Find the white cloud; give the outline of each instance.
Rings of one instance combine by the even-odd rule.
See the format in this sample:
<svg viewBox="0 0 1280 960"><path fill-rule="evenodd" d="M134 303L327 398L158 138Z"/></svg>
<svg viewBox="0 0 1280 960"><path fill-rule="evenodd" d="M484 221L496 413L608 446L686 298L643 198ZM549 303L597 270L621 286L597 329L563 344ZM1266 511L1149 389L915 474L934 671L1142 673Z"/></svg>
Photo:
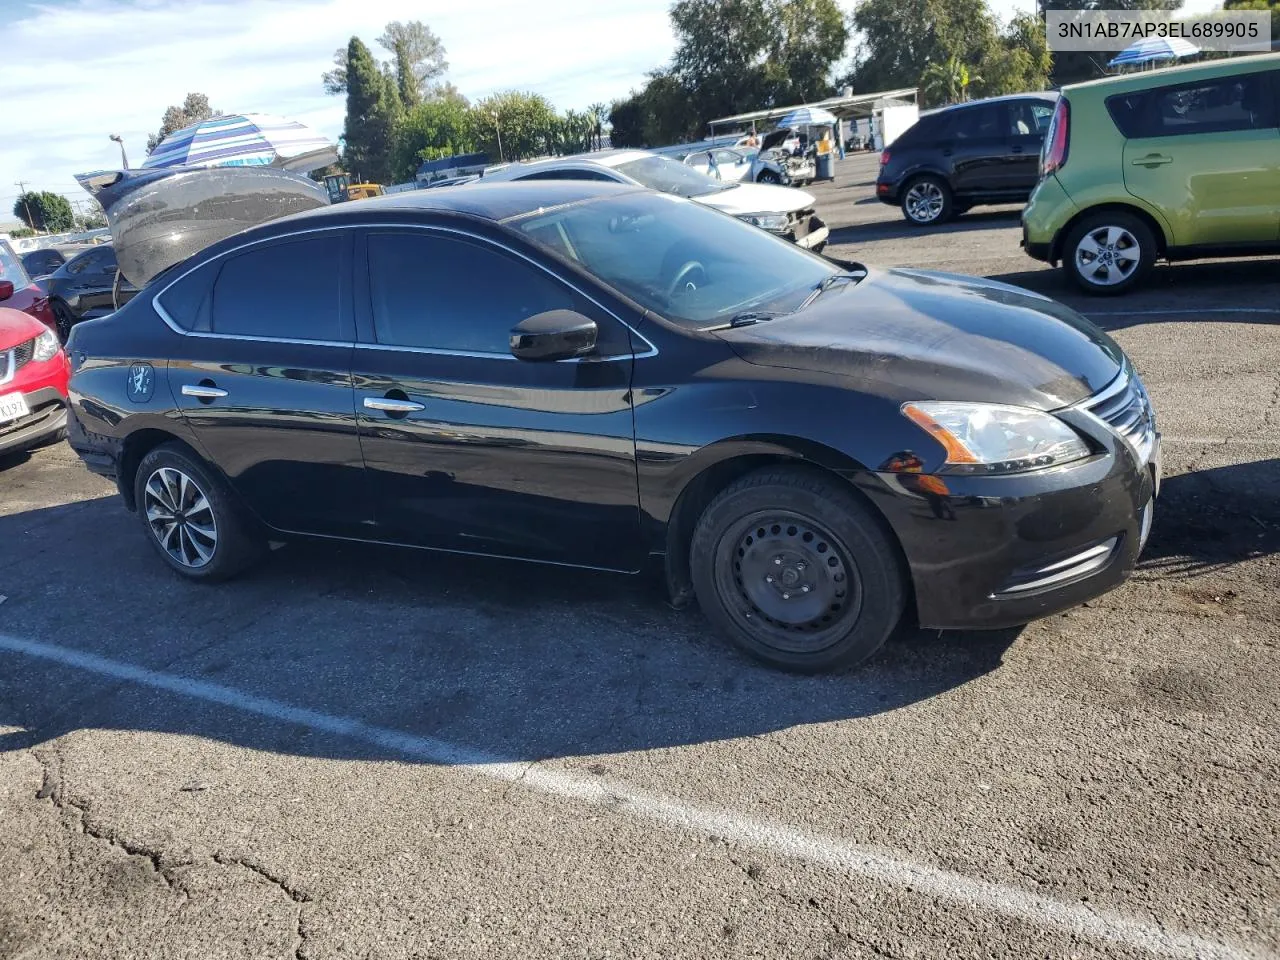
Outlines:
<svg viewBox="0 0 1280 960"><path fill-rule="evenodd" d="M133 166L142 162L147 135L157 129L165 108L197 90L224 112L268 112L295 118L334 138L341 132L344 108L341 99L323 95L319 75L331 66L332 53L355 33L372 47L385 22L421 18L440 36L448 51L449 79L472 99L511 87L543 93L561 110L620 97L642 81L644 72L669 59L673 46L665 0L557 0L541 4L520 0L487 0L482 4L430 4L417 0L72 0L12 9L13 0L0 0L6 9L0 75L5 132L0 158L0 221L7 220L19 180L75 198L83 196L72 174L119 166L119 151L107 134L122 134Z"/></svg>

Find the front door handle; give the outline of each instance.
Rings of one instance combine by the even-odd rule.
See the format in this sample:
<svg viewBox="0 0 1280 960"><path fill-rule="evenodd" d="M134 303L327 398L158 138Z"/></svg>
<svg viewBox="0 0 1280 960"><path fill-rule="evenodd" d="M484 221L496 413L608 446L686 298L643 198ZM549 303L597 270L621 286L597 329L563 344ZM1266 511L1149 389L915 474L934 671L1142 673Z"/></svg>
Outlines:
<svg viewBox="0 0 1280 960"><path fill-rule="evenodd" d="M424 410L426 405L414 401L383 397L366 397L363 402L364 408L394 414L402 414Z"/></svg>
<svg viewBox="0 0 1280 960"><path fill-rule="evenodd" d="M199 384L194 385L189 384L181 386L181 392L183 396L197 398L203 400L209 400L221 398L228 396L228 391L211 385Z"/></svg>
<svg viewBox="0 0 1280 960"><path fill-rule="evenodd" d="M1133 160L1132 165L1138 166L1153 167L1173 162L1173 158L1168 156L1156 154L1149 154L1147 156Z"/></svg>

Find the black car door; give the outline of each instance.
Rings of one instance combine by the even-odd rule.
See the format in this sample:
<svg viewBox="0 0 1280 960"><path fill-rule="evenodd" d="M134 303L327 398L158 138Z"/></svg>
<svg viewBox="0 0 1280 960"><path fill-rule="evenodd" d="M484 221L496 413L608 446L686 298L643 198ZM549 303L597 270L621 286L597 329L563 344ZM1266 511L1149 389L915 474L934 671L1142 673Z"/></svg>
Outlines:
<svg viewBox="0 0 1280 960"><path fill-rule="evenodd" d="M326 230L259 242L217 259L180 278L156 297L155 304L172 327L186 333L169 364L169 380L177 403L207 458L226 475L240 496L269 525L287 531L343 536L365 536L371 513L355 419L351 369L354 335L350 284L353 231Z"/></svg>
<svg viewBox="0 0 1280 960"><path fill-rule="evenodd" d="M447 228L369 229L358 249L356 299L361 341L354 362L357 413L380 539L420 546L627 570L638 569L642 559L630 384L633 354L629 328L564 280L498 241ZM574 360L532 362L516 359L510 351L510 331L519 321L551 309L572 309L591 317L600 328L598 354Z"/></svg>
<svg viewBox="0 0 1280 960"><path fill-rule="evenodd" d="M1007 149L1007 122L1002 104L989 103L953 110L949 131L949 137L953 170L952 186L955 194L979 196L1002 192Z"/></svg>
<svg viewBox="0 0 1280 960"><path fill-rule="evenodd" d="M111 291L116 271L116 260L113 249L109 247L98 247L81 254L66 264L64 270L68 280L61 294L72 307L76 317L102 314L111 310Z"/></svg>
<svg viewBox="0 0 1280 960"><path fill-rule="evenodd" d="M1044 134L1054 111L1054 103L1039 98L1007 101L1009 131L1008 150L1004 187L1010 194L1028 197L1038 181L1039 160Z"/></svg>

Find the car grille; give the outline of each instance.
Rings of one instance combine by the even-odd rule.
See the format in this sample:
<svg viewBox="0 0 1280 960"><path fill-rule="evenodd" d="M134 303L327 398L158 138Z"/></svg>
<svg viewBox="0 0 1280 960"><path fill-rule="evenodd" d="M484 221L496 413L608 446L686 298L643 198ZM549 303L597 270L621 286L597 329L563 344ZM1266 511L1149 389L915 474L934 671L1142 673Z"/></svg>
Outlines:
<svg viewBox="0 0 1280 960"><path fill-rule="evenodd" d="M1114 381L1085 404L1085 409L1106 423L1133 447L1141 464L1145 465L1149 460L1155 443L1156 431L1154 412L1147 394L1138 376L1127 366Z"/></svg>
<svg viewBox="0 0 1280 960"><path fill-rule="evenodd" d="M16 346L0 352L0 384L8 383L22 367L32 360L37 339L33 338Z"/></svg>

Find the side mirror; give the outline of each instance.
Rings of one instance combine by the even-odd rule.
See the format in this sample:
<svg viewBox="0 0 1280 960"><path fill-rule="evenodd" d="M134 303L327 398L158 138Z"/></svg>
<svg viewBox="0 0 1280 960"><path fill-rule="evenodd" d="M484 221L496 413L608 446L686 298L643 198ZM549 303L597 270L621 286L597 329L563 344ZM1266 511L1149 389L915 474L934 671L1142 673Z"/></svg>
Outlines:
<svg viewBox="0 0 1280 960"><path fill-rule="evenodd" d="M510 351L517 359L532 361L554 361L583 356L591 353L596 349L598 330L596 323L588 317L574 311L559 309L545 312L529 317L512 329L510 337Z"/></svg>
<svg viewBox="0 0 1280 960"><path fill-rule="evenodd" d="M9 281L5 280L0 282L0 301L6 300L12 297L15 291L14 284Z"/></svg>

